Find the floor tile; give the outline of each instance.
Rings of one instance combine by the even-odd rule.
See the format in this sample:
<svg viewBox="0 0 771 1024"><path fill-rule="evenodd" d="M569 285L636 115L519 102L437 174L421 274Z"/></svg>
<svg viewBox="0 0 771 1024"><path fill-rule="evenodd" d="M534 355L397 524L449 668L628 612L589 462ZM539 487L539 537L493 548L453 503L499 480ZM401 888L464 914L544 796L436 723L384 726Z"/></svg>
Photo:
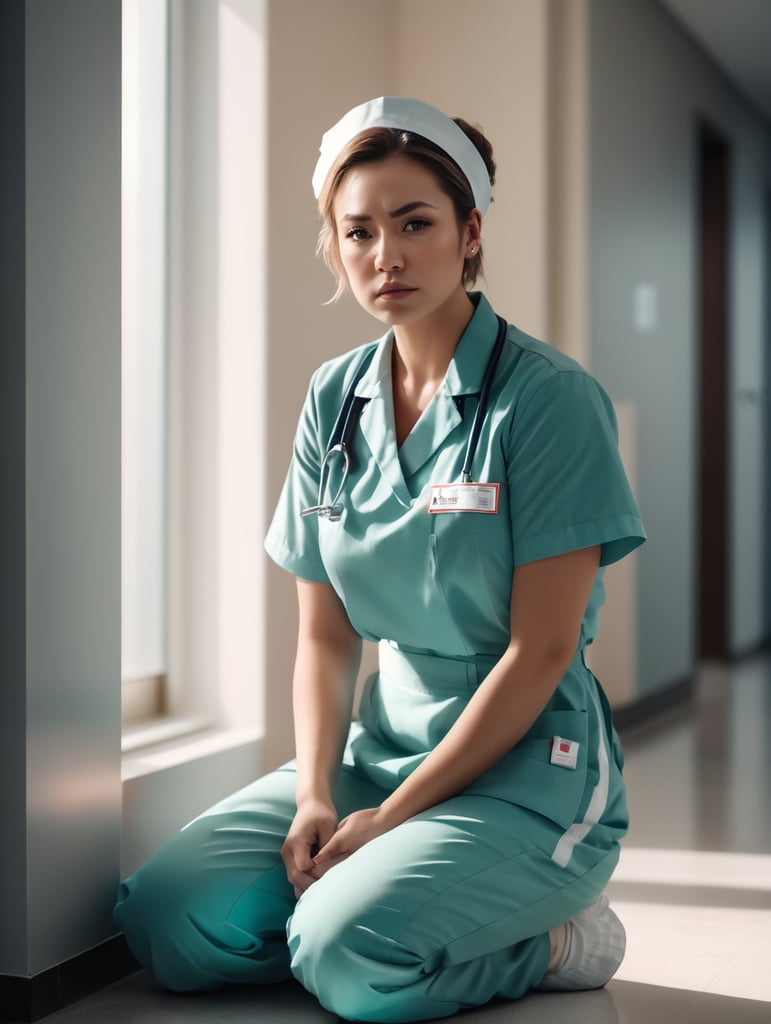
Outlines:
<svg viewBox="0 0 771 1024"><path fill-rule="evenodd" d="M738 954L763 928L771 919L771 912L719 907L676 906L665 904L634 904L614 901L614 908L624 924L627 932L627 945L630 955L635 951L654 951L664 960L667 955L676 960L685 956L699 958L719 958L725 965Z"/></svg>
<svg viewBox="0 0 771 1024"><path fill-rule="evenodd" d="M763 964L768 971L771 967L771 914L769 920L750 940L737 955L741 957L744 962L755 964Z"/></svg>
<svg viewBox="0 0 771 1024"><path fill-rule="evenodd" d="M726 995L764 1001L771 1003L771 976L768 969L768 959L765 963L755 962L754 963L742 958L736 960L720 971L705 987L705 991ZM769 1021L771 1021L771 1007L769 1007Z"/></svg>

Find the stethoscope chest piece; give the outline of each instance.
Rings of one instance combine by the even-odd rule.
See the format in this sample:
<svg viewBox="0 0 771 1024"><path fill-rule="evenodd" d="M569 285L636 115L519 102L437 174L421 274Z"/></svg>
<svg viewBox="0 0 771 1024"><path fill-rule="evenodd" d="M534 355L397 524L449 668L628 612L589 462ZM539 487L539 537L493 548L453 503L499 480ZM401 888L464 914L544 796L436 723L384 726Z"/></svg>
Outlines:
<svg viewBox="0 0 771 1024"><path fill-rule="evenodd" d="M318 505L302 508L299 514L303 517L314 514L331 522L338 522L342 516L343 506L341 499L350 472L350 457L345 442L343 441L331 446L325 453L321 468ZM331 502L323 503L323 496L330 476L331 466L336 456L341 456L343 468L339 485Z"/></svg>

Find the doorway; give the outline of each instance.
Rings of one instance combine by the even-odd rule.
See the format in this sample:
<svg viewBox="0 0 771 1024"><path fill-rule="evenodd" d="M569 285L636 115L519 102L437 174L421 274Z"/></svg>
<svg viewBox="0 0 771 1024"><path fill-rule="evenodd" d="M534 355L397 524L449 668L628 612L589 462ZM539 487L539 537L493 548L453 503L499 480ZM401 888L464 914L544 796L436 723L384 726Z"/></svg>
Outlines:
<svg viewBox="0 0 771 1024"><path fill-rule="evenodd" d="M765 336L763 398L765 412L764 451L765 491L765 522L764 541L765 559L764 563L765 643L766 647L771 647L771 189L765 196L765 306L764 335Z"/></svg>
<svg viewBox="0 0 771 1024"><path fill-rule="evenodd" d="M730 563L729 558L729 437L728 410L729 376L728 316L729 310L728 277L728 249L730 237L730 147L724 136L709 122L701 121L698 133L698 264L699 377L698 416L699 472L698 497L699 527L697 602L699 616L697 653L700 659L727 659L729 655Z"/></svg>

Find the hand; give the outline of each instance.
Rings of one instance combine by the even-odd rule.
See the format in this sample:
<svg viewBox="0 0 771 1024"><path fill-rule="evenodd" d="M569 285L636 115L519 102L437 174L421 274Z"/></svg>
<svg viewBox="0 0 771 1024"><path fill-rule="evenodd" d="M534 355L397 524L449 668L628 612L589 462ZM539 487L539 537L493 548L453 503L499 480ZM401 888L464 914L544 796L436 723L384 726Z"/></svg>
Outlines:
<svg viewBox="0 0 771 1024"><path fill-rule="evenodd" d="M295 895L299 898L306 889L323 875L324 871L317 868L314 862L314 856L334 834L338 822L337 813L332 803L321 799L313 799L302 802L298 808L281 852L288 879L294 889Z"/></svg>
<svg viewBox="0 0 771 1024"><path fill-rule="evenodd" d="M334 834L321 848L313 859L314 864L322 873L349 856L372 839L390 830L392 823L388 823L381 807L375 807L353 812L341 821Z"/></svg>

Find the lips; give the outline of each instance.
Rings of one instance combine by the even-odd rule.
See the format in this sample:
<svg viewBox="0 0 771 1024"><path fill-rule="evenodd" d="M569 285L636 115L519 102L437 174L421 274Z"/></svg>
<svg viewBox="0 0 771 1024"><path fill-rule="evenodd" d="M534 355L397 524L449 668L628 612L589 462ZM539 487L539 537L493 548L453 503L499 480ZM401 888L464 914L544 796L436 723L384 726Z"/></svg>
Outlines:
<svg viewBox="0 0 771 1024"><path fill-rule="evenodd" d="M394 298L404 296L417 290L399 282L389 282L381 287L377 293L377 297L386 298Z"/></svg>

